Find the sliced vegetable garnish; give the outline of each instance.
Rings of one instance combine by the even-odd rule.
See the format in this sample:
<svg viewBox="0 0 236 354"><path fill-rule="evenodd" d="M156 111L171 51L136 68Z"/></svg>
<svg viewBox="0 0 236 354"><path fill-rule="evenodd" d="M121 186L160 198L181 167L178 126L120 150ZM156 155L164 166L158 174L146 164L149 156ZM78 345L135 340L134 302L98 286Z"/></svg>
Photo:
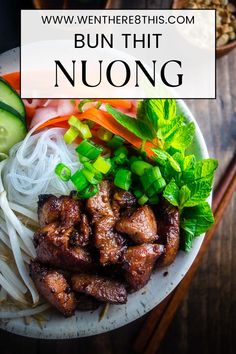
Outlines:
<svg viewBox="0 0 236 354"><path fill-rule="evenodd" d="M74 127L70 127L64 135L64 139L67 144L71 144L79 135L79 131L75 128Z"/></svg>
<svg viewBox="0 0 236 354"><path fill-rule="evenodd" d="M101 140L105 142L109 142L112 139L113 135L111 132L106 129L102 127L100 127L97 132L97 137Z"/></svg>
<svg viewBox="0 0 236 354"><path fill-rule="evenodd" d="M65 164L61 163L60 163L56 166L55 171L55 172L59 178L63 181L69 181L71 177L71 171Z"/></svg>
<svg viewBox="0 0 236 354"><path fill-rule="evenodd" d="M98 187L95 185L89 185L89 186L85 188L82 192L79 193L79 195L81 198L85 198L86 199L91 197L95 195L98 191Z"/></svg>
<svg viewBox="0 0 236 354"><path fill-rule="evenodd" d="M101 157L100 155L93 164L93 167L99 171L100 172L104 174L107 174L111 168L111 164L109 160Z"/></svg>
<svg viewBox="0 0 236 354"><path fill-rule="evenodd" d="M102 178L102 176L100 177L101 176L95 173L97 172L92 172L92 171L85 168L81 170L83 174L86 178L88 182L94 185L96 185L101 182Z"/></svg>
<svg viewBox="0 0 236 354"><path fill-rule="evenodd" d="M144 194L145 195L143 195L138 199L138 203L141 205L143 205L147 202L149 198Z"/></svg>
<svg viewBox="0 0 236 354"><path fill-rule="evenodd" d="M78 131L78 136L82 137L84 139L88 139L92 137L92 134L88 125L81 122L77 117L73 116L71 116L71 117L68 121L69 125Z"/></svg>
<svg viewBox="0 0 236 354"><path fill-rule="evenodd" d="M131 163L131 171L136 174L136 175L141 176L145 173L146 170L152 168L153 166L149 163L146 162L142 160L137 160Z"/></svg>
<svg viewBox="0 0 236 354"><path fill-rule="evenodd" d="M129 170L120 168L122 169L118 169L118 170L115 175L114 181L114 185L120 188L125 190L129 190L130 187L132 182L131 176L131 172Z"/></svg>
<svg viewBox="0 0 236 354"><path fill-rule="evenodd" d="M95 160L103 151L103 148L95 144L90 140L85 139L80 143L76 149L77 153L91 160Z"/></svg>
<svg viewBox="0 0 236 354"><path fill-rule="evenodd" d="M78 170L76 173L71 176L71 180L74 185L79 192L83 191L87 186L88 188L89 183L87 179L84 175L82 171L83 170Z"/></svg>
<svg viewBox="0 0 236 354"><path fill-rule="evenodd" d="M116 149L122 145L124 144L125 140L121 137L117 135L114 135L108 143L109 144L107 144L109 148L110 146L110 148L115 150Z"/></svg>

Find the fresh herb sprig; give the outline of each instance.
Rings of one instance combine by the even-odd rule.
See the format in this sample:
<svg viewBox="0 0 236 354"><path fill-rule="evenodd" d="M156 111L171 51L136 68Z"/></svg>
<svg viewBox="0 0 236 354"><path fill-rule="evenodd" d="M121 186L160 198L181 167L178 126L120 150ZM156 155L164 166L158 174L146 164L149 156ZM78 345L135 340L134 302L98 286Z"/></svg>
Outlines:
<svg viewBox="0 0 236 354"><path fill-rule="evenodd" d="M206 200L210 195L212 188L214 173L218 165L217 160L213 159L197 160L195 156L186 154L186 150L192 143L195 133L195 126L193 122L187 123L182 113L178 112L175 100L171 99L145 99L138 104L137 119L135 119L117 110L110 105L106 105L106 109L114 118L117 122L144 141L151 141L156 138L158 139L158 148L152 149L155 154L153 158L160 169L161 173L165 180L166 186L162 192L163 197L168 200L171 204L179 208L181 217L180 216L182 247L186 251L190 251L193 239L208 230L214 222L212 210Z"/></svg>

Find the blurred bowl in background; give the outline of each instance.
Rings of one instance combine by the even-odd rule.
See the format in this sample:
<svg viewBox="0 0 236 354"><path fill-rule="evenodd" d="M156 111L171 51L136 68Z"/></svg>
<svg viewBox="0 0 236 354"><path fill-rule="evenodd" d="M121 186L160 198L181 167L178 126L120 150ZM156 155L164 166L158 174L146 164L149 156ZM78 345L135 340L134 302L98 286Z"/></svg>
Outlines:
<svg viewBox="0 0 236 354"><path fill-rule="evenodd" d="M227 54L235 48L236 48L236 39L228 43L227 44L217 48L216 50L216 54L217 58L219 58ZM187 0L174 0L172 4L172 9L183 9L187 7L189 1ZM230 3L234 4L236 7L236 0L230 0Z"/></svg>

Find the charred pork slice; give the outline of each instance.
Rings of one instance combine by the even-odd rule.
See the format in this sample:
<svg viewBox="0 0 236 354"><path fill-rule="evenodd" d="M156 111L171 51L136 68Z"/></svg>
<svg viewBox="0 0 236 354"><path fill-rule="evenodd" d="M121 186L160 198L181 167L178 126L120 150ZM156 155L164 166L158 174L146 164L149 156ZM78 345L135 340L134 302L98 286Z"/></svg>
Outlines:
<svg viewBox="0 0 236 354"><path fill-rule="evenodd" d="M82 294L76 294L77 303L77 307L76 307L78 311L93 311L97 309L102 304L98 300L91 296L84 294L80 293Z"/></svg>
<svg viewBox="0 0 236 354"><path fill-rule="evenodd" d="M111 186L109 181L105 180L100 183L99 187L99 191L92 197L87 200L87 208L91 215L92 215L93 219L95 222L99 219L106 216L113 217L114 215L111 207L110 200L110 196Z"/></svg>
<svg viewBox="0 0 236 354"><path fill-rule="evenodd" d="M87 201L87 208L92 216L94 222L95 240L95 246L99 249L100 255L100 263L104 265L106 264L118 262L123 252L125 245L125 238L114 231L114 226L116 221L111 205L110 201L111 185L109 181L105 180L100 184L98 193Z"/></svg>
<svg viewBox="0 0 236 354"><path fill-rule="evenodd" d="M86 250L79 246L74 247L70 245L70 241L74 236L76 232L73 227L67 228L62 227L55 223L46 226L37 231L34 236L34 241L36 249L37 259L44 264L46 264L64 269L68 269L76 271L82 271L86 270L91 269L92 265L92 260L90 254Z"/></svg>
<svg viewBox="0 0 236 354"><path fill-rule="evenodd" d="M128 235L135 243L139 244L146 243L150 243L156 241L158 237L157 234L157 225L156 221L155 216L150 206L145 205L138 208L134 210L132 214L125 215L118 220L115 227L118 232L124 233Z"/></svg>
<svg viewBox="0 0 236 354"><path fill-rule="evenodd" d="M78 201L74 200L72 197L66 196L57 197L53 195L45 195L39 195L38 208L39 225L42 227L49 224L55 222L59 222L68 227L77 224L80 220L80 210Z"/></svg>
<svg viewBox="0 0 236 354"><path fill-rule="evenodd" d="M154 244L144 244L142 245L129 247L124 255L124 259L123 268L125 272L124 274L127 282L129 285L131 290L134 291L138 290L144 286L148 282L151 275L154 264L159 256L163 253L164 248L162 245Z"/></svg>
<svg viewBox="0 0 236 354"><path fill-rule="evenodd" d="M123 190L118 188L115 188L113 192L112 203L112 209L115 216L117 219L120 215L120 211L125 208L125 209L130 208L136 205L137 201L134 195L128 191Z"/></svg>
<svg viewBox="0 0 236 354"><path fill-rule="evenodd" d="M99 249L100 253L100 263L104 265L109 263L113 264L119 262L125 248L126 242L125 238L117 233L113 228L116 220L112 217L104 217L97 221L95 227L95 246Z"/></svg>
<svg viewBox="0 0 236 354"><path fill-rule="evenodd" d="M158 226L158 234L160 237L160 243L163 243L165 247L165 250L158 263L159 266L167 266L171 264L175 260L177 253L179 249L180 237L180 231L179 210L168 202L163 200L157 214Z"/></svg>
<svg viewBox="0 0 236 354"><path fill-rule="evenodd" d="M74 274L71 279L72 283L72 287L74 291L92 296L101 301L110 303L115 304L123 304L127 302L127 293L124 285L116 281L103 277L95 275L85 274Z"/></svg>
<svg viewBox="0 0 236 354"><path fill-rule="evenodd" d="M80 223L77 227L76 225L76 230L70 239L70 244L72 247L81 246L83 247L88 245L90 242L90 236L91 232L88 219L86 215L84 214L82 214Z"/></svg>
<svg viewBox="0 0 236 354"><path fill-rule="evenodd" d="M66 279L63 274L59 271L50 269L44 266L40 265L40 263L33 261L35 262L31 262L30 269L30 274L34 282L37 289L42 296L56 308L66 317L73 315L76 307L76 300L74 292L71 289Z"/></svg>

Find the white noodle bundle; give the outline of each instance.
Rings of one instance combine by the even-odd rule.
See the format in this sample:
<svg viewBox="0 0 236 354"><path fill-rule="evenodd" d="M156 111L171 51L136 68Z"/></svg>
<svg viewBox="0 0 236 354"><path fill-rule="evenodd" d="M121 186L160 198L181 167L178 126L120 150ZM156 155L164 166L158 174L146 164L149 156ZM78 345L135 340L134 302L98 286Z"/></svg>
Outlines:
<svg viewBox="0 0 236 354"><path fill-rule="evenodd" d="M27 208L35 212L37 207L38 195L40 194L49 193L57 195L68 194L73 188L72 184L61 181L55 174L55 166L60 162L66 164L73 172L77 170L80 164L73 145L66 145L63 138L65 130L61 128L52 128L33 135L33 130L30 131L24 141L16 145L11 149L9 158L3 170L3 183L7 193L9 201Z"/></svg>

